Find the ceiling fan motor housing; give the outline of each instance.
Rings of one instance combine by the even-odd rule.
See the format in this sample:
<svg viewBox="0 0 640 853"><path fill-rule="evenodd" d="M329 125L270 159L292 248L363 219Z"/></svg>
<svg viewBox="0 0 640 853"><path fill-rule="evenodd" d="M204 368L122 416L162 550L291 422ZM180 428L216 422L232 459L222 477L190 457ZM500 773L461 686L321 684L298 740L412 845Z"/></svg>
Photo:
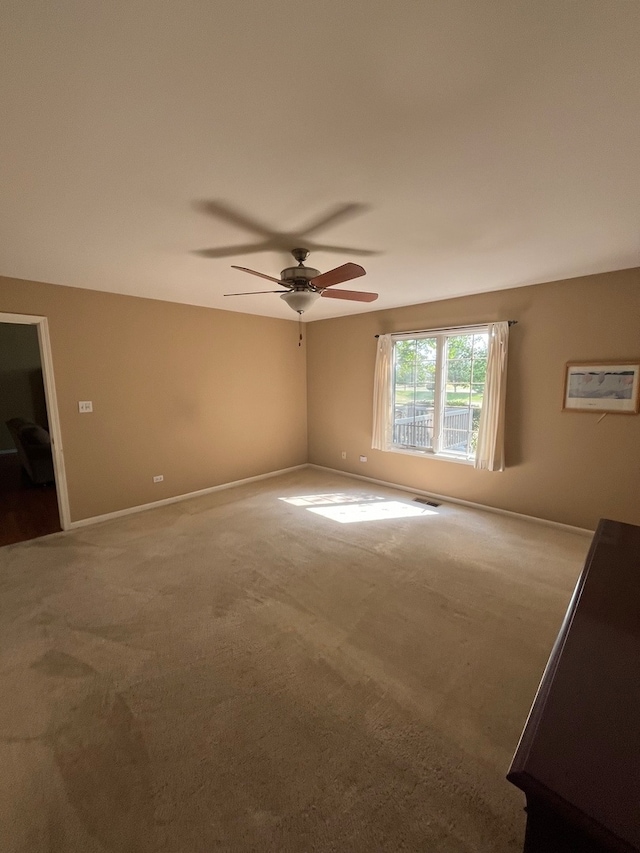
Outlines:
<svg viewBox="0 0 640 853"><path fill-rule="evenodd" d="M313 268L302 266L295 266L282 270L280 276L282 281L288 282L294 285L298 283L305 285L312 279L320 275L319 270Z"/></svg>

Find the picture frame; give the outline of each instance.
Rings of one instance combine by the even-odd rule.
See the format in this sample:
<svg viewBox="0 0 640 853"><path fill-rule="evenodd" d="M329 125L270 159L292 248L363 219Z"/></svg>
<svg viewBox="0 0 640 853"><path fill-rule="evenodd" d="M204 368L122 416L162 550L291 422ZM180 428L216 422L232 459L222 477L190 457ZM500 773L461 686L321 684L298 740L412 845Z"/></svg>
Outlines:
<svg viewBox="0 0 640 853"><path fill-rule="evenodd" d="M567 362L565 373L563 411L627 414L637 414L640 410L640 360L608 360L585 362Z"/></svg>

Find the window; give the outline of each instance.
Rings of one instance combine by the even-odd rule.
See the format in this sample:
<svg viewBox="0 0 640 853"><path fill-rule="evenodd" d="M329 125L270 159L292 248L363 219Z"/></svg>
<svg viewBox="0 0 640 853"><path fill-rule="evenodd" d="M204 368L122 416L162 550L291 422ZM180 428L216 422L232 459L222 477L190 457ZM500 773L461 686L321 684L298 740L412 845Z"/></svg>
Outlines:
<svg viewBox="0 0 640 853"><path fill-rule="evenodd" d="M391 373L391 422L389 431L390 449L430 454L472 461L475 457L487 369L489 332L487 327L479 327L472 330L458 330L443 332L392 336Z"/></svg>

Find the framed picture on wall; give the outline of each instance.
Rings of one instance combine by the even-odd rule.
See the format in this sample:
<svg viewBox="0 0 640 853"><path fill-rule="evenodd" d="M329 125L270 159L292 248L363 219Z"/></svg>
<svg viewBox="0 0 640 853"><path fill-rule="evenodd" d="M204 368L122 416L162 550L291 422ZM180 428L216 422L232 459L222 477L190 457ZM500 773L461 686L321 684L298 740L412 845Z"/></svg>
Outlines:
<svg viewBox="0 0 640 853"><path fill-rule="evenodd" d="M569 362L566 367L563 410L567 411L636 414L640 411L640 360L636 361Z"/></svg>

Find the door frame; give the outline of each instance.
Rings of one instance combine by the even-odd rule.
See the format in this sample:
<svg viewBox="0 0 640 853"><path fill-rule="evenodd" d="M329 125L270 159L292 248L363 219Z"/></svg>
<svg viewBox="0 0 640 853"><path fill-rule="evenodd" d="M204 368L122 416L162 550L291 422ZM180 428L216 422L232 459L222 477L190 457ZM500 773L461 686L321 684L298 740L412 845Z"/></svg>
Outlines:
<svg viewBox="0 0 640 853"><path fill-rule="evenodd" d="M70 511L64 459L62 437L59 416L52 355L47 317L41 316L0 312L0 322L4 323L28 325L35 325L37 329L49 428L51 438L54 472L60 522L62 530L68 530L70 526Z"/></svg>

